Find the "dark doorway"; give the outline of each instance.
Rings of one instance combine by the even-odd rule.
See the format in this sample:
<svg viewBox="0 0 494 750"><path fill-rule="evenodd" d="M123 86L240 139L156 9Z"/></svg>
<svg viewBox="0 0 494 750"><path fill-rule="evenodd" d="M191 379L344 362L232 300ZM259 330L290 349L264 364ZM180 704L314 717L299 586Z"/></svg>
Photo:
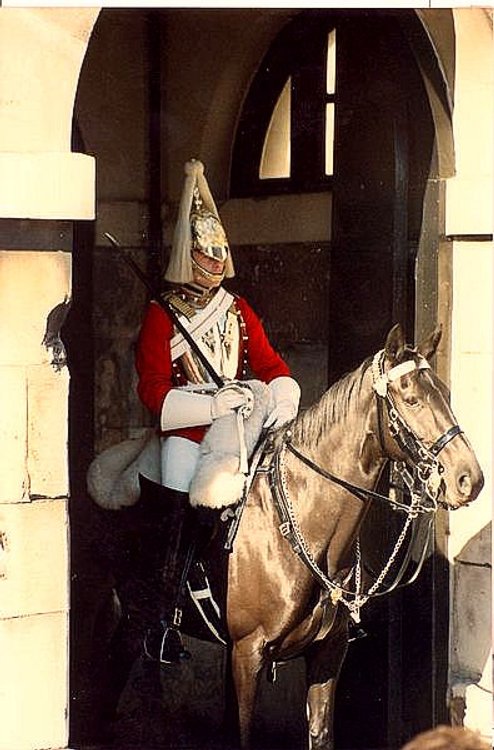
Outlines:
<svg viewBox="0 0 494 750"><path fill-rule="evenodd" d="M332 230L318 279L327 278L325 284L312 289L310 311L298 308L295 314L300 323L310 313L309 329L313 351L319 331L324 330L326 338L318 353L328 351L327 386L383 347L387 332L395 322L402 324L408 340L413 343L415 320L415 263L422 229L426 190L434 152L434 127L426 91L409 39L424 41L424 33L414 11L317 11L302 12L281 31L262 63L246 99L233 156L232 187L235 197L289 193L296 195L325 191L332 195ZM448 587L445 562L432 555L415 585L366 605L363 612L363 626L368 636L351 644L337 694L336 719L336 744L339 749L399 748L409 736L445 717L443 701L446 669L447 629L447 596L433 601L434 587ZM264 136L272 107L288 75L292 83L292 113L291 172L289 177L265 181L258 177ZM248 272L242 277L248 296L256 293L273 330L286 328L286 315L263 297L263 290L271 288L278 256L284 257L284 273L298 286L300 275L294 260L303 258L303 249L288 245L263 248L266 273L260 284L248 286ZM330 29L336 30L336 64L334 174L327 176L323 168L323 134L324 70L318 50L323 50ZM373 521L380 529L379 540L364 534L364 545L378 567L384 565L402 523L385 510L375 509ZM433 653L437 628L441 629L442 654ZM321 305L326 315L321 326Z"/></svg>
<svg viewBox="0 0 494 750"><path fill-rule="evenodd" d="M324 190L333 195L332 232L323 242L243 248L237 259L237 286L267 318L274 342L291 348L306 370L328 373L324 387L382 347L386 333L394 322L401 322L410 340L414 333L414 266L422 225L422 214L434 140L434 128L423 83L405 30L408 25L424 37L414 11L311 11L296 15L273 44L284 52L285 61L293 58L298 44L309 45L312 31L320 44L322 23L338 31L335 148L335 172L329 179L308 172L309 160L299 160L298 183L277 184L277 192L294 195ZM336 743L339 750L399 747L405 739L443 717L444 706L436 704L436 695L441 695L447 661L434 652L433 629L443 628L442 643L447 646L447 597L433 597L435 586L446 586L444 563L432 557L414 587L367 606L362 615L367 637L351 644L338 691L336 713ZM74 527L88 529L83 476L94 445L94 342L92 298L95 244L91 226L77 229L73 296L78 302L66 327L69 358L74 362L71 408L71 453L74 500L71 511ZM83 665L86 683L76 684L73 693L73 737L92 723L93 695L86 702L85 689L94 676L98 657L76 632L78 669L87 647L93 661ZM252 185L235 183L236 166L238 179L258 179L257 170L246 176L242 166L255 164L255 151L246 152L242 144L253 145L253 132L248 129L234 148L232 195L243 197L260 194ZM73 548L76 575L80 569L88 580L95 561L78 535ZM289 708L282 704L275 728L287 738L281 745L292 750L293 729L286 717ZM290 280L286 304L276 306L276 287L282 275ZM387 514L380 519L385 542L393 537L396 529ZM305 54L302 80L319 69L312 54ZM293 698L299 712L304 698L298 671ZM303 287L311 304L302 312L294 291ZM304 127L295 130L305 153L312 140ZM259 120L256 102L248 95L245 102L253 121ZM75 601L82 613L85 602L74 580ZM124 296L127 313L138 296L135 291ZM300 100L300 110L312 112L313 101ZM155 193L153 197L155 210L164 196ZM318 164L318 153L313 152L310 165ZM308 121L320 127L320 119L311 116ZM252 267L260 276L252 283ZM260 86L259 96L266 96L267 89ZM365 542L375 550L375 538ZM157 233L154 222L149 235Z"/></svg>
<svg viewBox="0 0 494 750"><path fill-rule="evenodd" d="M411 50L398 21L392 14L361 13L348 15L339 24L339 51L333 228L331 263L332 271L330 302L330 381L334 380L382 345L390 325L400 322L410 341L414 335L414 265L422 222L424 195L432 157L434 137L433 123L424 86Z"/></svg>
<svg viewBox="0 0 494 750"><path fill-rule="evenodd" d="M329 377L332 382L367 356L380 349L392 324L401 323L410 342L414 342L415 262L421 229L426 185L433 153L434 129L425 89L414 58L402 28L403 21L414 23L413 15L369 12L349 13L339 23L339 53L333 227L329 305ZM336 746L343 748L397 748L414 733L433 724L435 668L432 651L434 602L431 597L439 566L432 557L414 586L374 601L363 613L363 627L368 637L352 644L342 673L337 700ZM401 527L401 520L382 507L372 510L373 525L381 530L379 537L363 534L364 549L377 561L377 570L385 564ZM447 633L445 629L443 646L447 649ZM355 722L355 712L364 719Z"/></svg>

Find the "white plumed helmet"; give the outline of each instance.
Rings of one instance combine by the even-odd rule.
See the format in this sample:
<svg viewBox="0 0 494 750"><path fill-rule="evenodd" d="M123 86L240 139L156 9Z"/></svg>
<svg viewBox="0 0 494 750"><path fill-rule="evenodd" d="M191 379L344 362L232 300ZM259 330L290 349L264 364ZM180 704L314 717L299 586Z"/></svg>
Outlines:
<svg viewBox="0 0 494 750"><path fill-rule="evenodd" d="M185 181L180 202L169 261L164 276L166 281L183 284L193 281L193 272L191 252L194 246L212 257L220 257L225 260L224 276L231 278L235 273L227 238L205 176L203 162L192 158L184 165Z"/></svg>

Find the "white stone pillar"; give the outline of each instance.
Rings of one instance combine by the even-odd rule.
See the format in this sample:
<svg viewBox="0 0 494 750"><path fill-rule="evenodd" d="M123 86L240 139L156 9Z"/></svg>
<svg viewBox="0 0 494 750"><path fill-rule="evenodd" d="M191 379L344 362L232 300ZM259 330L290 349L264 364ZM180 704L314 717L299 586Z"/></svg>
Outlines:
<svg viewBox="0 0 494 750"><path fill-rule="evenodd" d="M0 750L31 750L66 747L68 740L68 663L69 567L68 544L68 404L69 370L56 357L57 320L71 294L70 223L0 220L0 438L0 633ZM24 234L26 244L38 249L18 248L18 238ZM64 233L59 227L65 231L61 249L56 249L56 237ZM37 232L48 247L42 249L34 237Z"/></svg>
<svg viewBox="0 0 494 750"><path fill-rule="evenodd" d="M493 435L492 430L493 400L492 357L494 311L492 289L494 274L493 218L494 54L492 22L487 9L454 9L456 44L455 102L453 121L456 164L456 175L446 183L446 234L450 240L453 276L451 379L453 408L461 425L470 438L485 475L486 487L474 504L451 515L448 555L452 570L450 636L450 698L454 718L490 737L492 730L491 628L491 540Z"/></svg>
<svg viewBox="0 0 494 750"><path fill-rule="evenodd" d="M68 583L67 507L68 485L67 460L67 416L68 372L66 367L57 372L50 364L52 354L42 344L45 322L49 312L70 290L70 253L0 251L0 318L2 322L0 333L0 428L2 449L0 455L0 649L2 664L0 671L0 747L4 750L65 747L67 743L66 712L67 705Z"/></svg>
<svg viewBox="0 0 494 750"><path fill-rule="evenodd" d="M0 669L0 750L40 750L66 748L68 740L69 687L68 682L69 549L68 544L68 367L56 356L58 317L71 293L71 221L94 218L94 159L70 152L73 105L80 69L98 9L30 8L1 8L0 13L0 75L2 83L0 106L0 415Z"/></svg>

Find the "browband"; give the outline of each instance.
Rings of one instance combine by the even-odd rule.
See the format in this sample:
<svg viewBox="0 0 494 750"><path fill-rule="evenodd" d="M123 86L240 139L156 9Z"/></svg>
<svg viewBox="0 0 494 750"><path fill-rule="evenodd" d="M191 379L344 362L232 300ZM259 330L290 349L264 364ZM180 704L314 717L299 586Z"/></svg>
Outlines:
<svg viewBox="0 0 494 750"><path fill-rule="evenodd" d="M384 398L387 394L387 390L388 384L396 380L404 375L416 370L431 369L427 359L421 358L418 364L413 360L409 360L393 367L387 372L381 372L381 358L384 352L382 350L375 355L372 368L374 379L373 387L377 394Z"/></svg>

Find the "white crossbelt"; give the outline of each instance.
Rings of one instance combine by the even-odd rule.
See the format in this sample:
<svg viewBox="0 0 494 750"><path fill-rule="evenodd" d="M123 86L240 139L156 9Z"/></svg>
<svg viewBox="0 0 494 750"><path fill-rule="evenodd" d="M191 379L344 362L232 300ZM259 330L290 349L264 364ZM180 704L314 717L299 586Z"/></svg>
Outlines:
<svg viewBox="0 0 494 750"><path fill-rule="evenodd" d="M215 296L204 309L199 312L189 321L184 322L184 326L195 340L199 339L214 326L217 321L227 312L233 301L233 296L224 289L220 289ZM179 332L173 336L171 343L171 359L174 361L187 351L190 347L182 334Z"/></svg>

